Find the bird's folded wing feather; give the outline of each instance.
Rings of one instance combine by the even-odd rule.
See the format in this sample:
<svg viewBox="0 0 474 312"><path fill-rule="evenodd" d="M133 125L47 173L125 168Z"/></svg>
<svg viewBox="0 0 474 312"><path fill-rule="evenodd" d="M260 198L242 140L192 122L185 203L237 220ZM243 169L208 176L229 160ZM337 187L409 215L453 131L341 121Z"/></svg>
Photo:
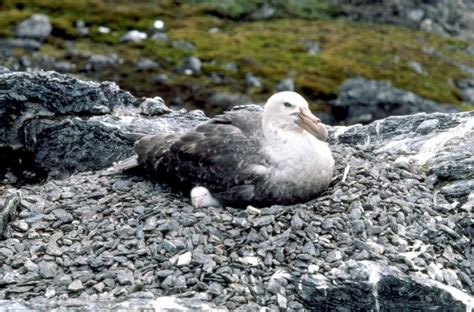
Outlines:
<svg viewBox="0 0 474 312"><path fill-rule="evenodd" d="M254 195L255 184L262 178L262 172L257 172L251 169L258 165L265 166L265 158L260 155L261 123L261 117L257 116L239 113L231 113L216 118L207 123L200 126L193 131L183 136L171 145L168 152L163 156L160 167L165 167L170 174L175 174L183 184L187 184L191 187L201 185L208 188L224 202L231 203L236 200L250 201ZM253 123L253 118L258 122Z"/></svg>

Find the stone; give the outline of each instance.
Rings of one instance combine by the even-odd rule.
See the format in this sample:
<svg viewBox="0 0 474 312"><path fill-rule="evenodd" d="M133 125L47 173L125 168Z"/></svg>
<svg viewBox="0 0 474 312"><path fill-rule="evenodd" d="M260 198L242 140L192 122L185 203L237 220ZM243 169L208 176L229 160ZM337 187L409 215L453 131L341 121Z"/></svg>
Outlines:
<svg viewBox="0 0 474 312"><path fill-rule="evenodd" d="M140 57L135 65L135 70L140 71L149 71L156 70L158 67L159 69L159 64L153 60L145 57Z"/></svg>
<svg viewBox="0 0 474 312"><path fill-rule="evenodd" d="M246 84L248 88L260 88L262 85L262 83L260 79L255 76L251 73L246 73L244 77L245 79Z"/></svg>
<svg viewBox="0 0 474 312"><path fill-rule="evenodd" d="M225 110L229 110L234 107L239 105L251 103L250 98L245 95L237 93L219 92L214 92L208 99L208 104L212 106L213 105L220 107Z"/></svg>
<svg viewBox="0 0 474 312"><path fill-rule="evenodd" d="M408 68L409 66L412 70L421 75L427 76L428 74L421 64L415 61L412 61L408 62Z"/></svg>
<svg viewBox="0 0 474 312"><path fill-rule="evenodd" d="M0 41L0 45L4 48L20 48L25 50L32 51L38 50L41 46L41 42L37 40L28 38L1 38Z"/></svg>
<svg viewBox="0 0 474 312"><path fill-rule="evenodd" d="M161 42L165 43L169 41L169 36L165 33L159 32L155 32L150 38L150 40L158 42Z"/></svg>
<svg viewBox="0 0 474 312"><path fill-rule="evenodd" d="M10 222L14 221L18 213L19 206L21 201L21 192L12 190L8 190L4 195L2 199L1 205L0 218L0 234L4 236L7 226Z"/></svg>
<svg viewBox="0 0 474 312"><path fill-rule="evenodd" d="M49 19L47 15L41 14L34 14L29 18L19 23L16 27L15 33L17 37L29 38L38 40L42 41L47 38L50 34L52 30L52 26Z"/></svg>
<svg viewBox="0 0 474 312"><path fill-rule="evenodd" d="M39 269L39 273L42 277L47 278L52 278L56 276L56 274L58 274L57 268L58 268L57 264L55 262L47 261L41 261L38 265Z"/></svg>
<svg viewBox="0 0 474 312"><path fill-rule="evenodd" d="M133 141L145 133L181 133L209 119L200 111L173 111L148 118L139 107L146 99L137 99L117 88L68 79L65 75L37 73L16 73L9 77L30 88L21 90L13 82L3 80L8 73L0 76L2 105L6 105L14 120L0 110L1 139L10 149L13 142L19 146L28 142L32 157L41 154L48 160L58 157L58 163L67 163L71 174L59 179L49 178L47 182L9 187L0 196L0 207L13 207L11 217L4 222L4 236L0 243L0 280L8 309L15 302L37 304L49 296L62 307L72 306L76 309L86 309L92 301L96 310L110 310L118 304L127 309L163 309L171 303L196 310L213 310L217 307L236 309L259 306L269 309L308 310L335 304L345 310L396 310L400 306L426 310L435 309L463 311L472 304L472 269L467 258L473 225L469 217L474 199L472 192L473 112L455 113L423 113L385 118L366 125L328 127L328 140L335 159L335 175L330 187L316 199L296 205L238 209L232 207L218 208L194 208L186 194L177 193L140 171L120 173L109 168L105 161L99 169L84 169L89 161L96 164L114 155L122 159L131 155ZM95 100L106 106L108 97L119 102L107 112L97 110ZM261 111L261 106L238 106L237 110ZM58 138L54 129L62 129L70 134ZM108 154L101 145L114 146L114 153ZM65 224L60 219L68 213L74 218ZM34 128L38 123L51 126L58 122L57 127ZM16 225L28 224L26 233ZM36 96L30 91L32 85L38 90ZM71 97L82 109L72 106ZM70 136L86 139L75 142ZM159 107L160 99L150 99ZM73 149L73 153L57 154ZM53 114L42 115L43 110Z"/></svg>
<svg viewBox="0 0 474 312"><path fill-rule="evenodd" d="M140 110L142 114L150 116L154 116L166 114L171 112L171 109L168 108L161 97L155 97L153 98L148 98L143 101L140 105Z"/></svg>
<svg viewBox="0 0 474 312"><path fill-rule="evenodd" d="M192 253L190 252L186 252L178 257L176 265L179 266L187 266L191 263L192 257Z"/></svg>
<svg viewBox="0 0 474 312"><path fill-rule="evenodd" d="M271 4L265 3L263 5L258 8L258 9L247 16L247 19L252 20L257 20L255 21L261 20L265 20L271 18L275 13L275 8L270 5Z"/></svg>
<svg viewBox="0 0 474 312"><path fill-rule="evenodd" d="M85 36L89 34L89 27L86 27L86 25L84 21L82 20L77 20L75 23L75 27L76 31L79 36Z"/></svg>
<svg viewBox="0 0 474 312"><path fill-rule="evenodd" d="M416 2L401 2L397 0L385 0L374 2L367 2L361 3L353 1L338 0L336 1L341 14L347 16L351 19L373 23L374 22L395 24L414 29L420 29L437 33L443 35L452 35L467 39L472 39L474 7L469 0L449 1L451 0L435 0Z"/></svg>
<svg viewBox="0 0 474 312"><path fill-rule="evenodd" d="M319 54L321 50L321 46L319 42L314 41L310 40L306 40L303 44L305 51L310 55L315 55Z"/></svg>
<svg viewBox="0 0 474 312"><path fill-rule="evenodd" d="M93 54L89 56L89 58L88 62L85 66L85 69L98 72L106 68L113 68L119 65L122 61L116 54L106 55L97 54Z"/></svg>
<svg viewBox="0 0 474 312"><path fill-rule="evenodd" d="M111 33L109 32L111 31L109 27L103 26L99 26L98 29L99 32L105 34Z"/></svg>
<svg viewBox="0 0 474 312"><path fill-rule="evenodd" d="M77 292L82 290L84 287L81 281L79 280L75 280L70 283L72 284L69 284L68 289L69 290L73 292Z"/></svg>
<svg viewBox="0 0 474 312"><path fill-rule="evenodd" d="M353 290L352 284L330 285L325 281L320 279L316 279L312 276L303 276L302 289L300 293L307 308L324 305L337 302L339 309L351 309L355 306L369 309L376 304L382 307L389 307L394 308L402 306L405 308L416 308L430 309L435 307L455 311L462 311L469 302L469 298L460 296L454 288L441 289L432 287L437 283L423 278L409 277L392 268L381 269L368 260L351 264L349 271L351 272L353 279L362 278L367 281L367 287L362 287L357 290L358 296L354 297L340 297L336 297L339 291L345 292ZM403 291L397 292L402 289Z"/></svg>
<svg viewBox="0 0 474 312"><path fill-rule="evenodd" d="M294 80L291 78L287 78L282 80L275 86L276 91L295 91L295 89Z"/></svg>
<svg viewBox="0 0 474 312"><path fill-rule="evenodd" d="M409 11L408 11L407 15L408 19L409 19L415 22L421 22L424 16L425 16L425 12L421 9L413 9Z"/></svg>
<svg viewBox="0 0 474 312"><path fill-rule="evenodd" d="M59 61L61 62L56 62L54 65L54 69L57 71L62 73L73 72L75 71L77 67L74 63L66 61Z"/></svg>
<svg viewBox="0 0 474 312"><path fill-rule="evenodd" d="M120 37L119 42L121 43L125 43L130 42L137 43L141 42L149 37L145 34L147 33L136 30L131 30L129 31Z"/></svg>
<svg viewBox="0 0 474 312"><path fill-rule="evenodd" d="M178 70L181 73L187 75L197 75L201 73L201 69L202 63L200 59L196 57L192 56L184 58L182 63Z"/></svg>
<svg viewBox="0 0 474 312"><path fill-rule="evenodd" d="M58 219L63 223L67 223L72 221L73 220L73 216L69 213L67 212L63 209L55 209L53 212L54 216Z"/></svg>
<svg viewBox="0 0 474 312"><path fill-rule="evenodd" d="M153 24L153 28L160 31L163 31L165 27L165 25L164 21L163 21L159 19L158 19L156 20L155 20Z"/></svg>
<svg viewBox="0 0 474 312"><path fill-rule="evenodd" d="M369 80L362 78L355 78L344 81L340 87L338 98L332 104L332 114L337 121L343 121L348 124L362 123L364 124L369 123L375 120L395 115L406 115L421 112L431 113L434 112L454 112L459 111L450 104L439 104L422 98L410 92L393 87L389 82Z"/></svg>
<svg viewBox="0 0 474 312"><path fill-rule="evenodd" d="M171 44L173 48L180 49L184 51L191 51L195 49L195 45L193 43L183 40L176 40L171 42Z"/></svg>
<svg viewBox="0 0 474 312"><path fill-rule="evenodd" d="M463 101L470 104L474 105L474 87L470 87L461 90L460 95Z"/></svg>

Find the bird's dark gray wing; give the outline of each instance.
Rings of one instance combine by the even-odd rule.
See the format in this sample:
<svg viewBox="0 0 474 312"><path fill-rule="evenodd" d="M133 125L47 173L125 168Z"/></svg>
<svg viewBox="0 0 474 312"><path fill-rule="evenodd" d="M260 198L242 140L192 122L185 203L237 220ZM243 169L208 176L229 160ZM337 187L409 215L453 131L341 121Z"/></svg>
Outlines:
<svg viewBox="0 0 474 312"><path fill-rule="evenodd" d="M157 134L155 135L149 135L145 136L136 142L134 146L137 156L137 160L138 164L146 169L151 173L155 173L160 166L160 162L163 160L163 156L167 153L171 145L178 140L180 136L176 134L167 135Z"/></svg>
<svg viewBox="0 0 474 312"><path fill-rule="evenodd" d="M251 137L263 138L262 116L262 112L236 111L234 112L229 112L225 114L217 116L210 121L210 123L231 124L241 130L244 135Z"/></svg>
<svg viewBox="0 0 474 312"><path fill-rule="evenodd" d="M253 169L257 166L266 166L266 160L260 153L262 133L261 120L261 115L253 112L232 112L215 118L177 139L172 137L173 142L167 147L162 136L154 142L151 138L146 141L137 144L136 149L140 159L150 170L154 171L157 177L171 184L177 184L188 191L193 187L199 185L206 187L224 204L234 206L243 206L252 202L255 196L256 185L264 178L261 172ZM162 144L164 148L156 148L143 147L143 150L156 151L140 158L140 146L147 144L153 146L153 144Z"/></svg>

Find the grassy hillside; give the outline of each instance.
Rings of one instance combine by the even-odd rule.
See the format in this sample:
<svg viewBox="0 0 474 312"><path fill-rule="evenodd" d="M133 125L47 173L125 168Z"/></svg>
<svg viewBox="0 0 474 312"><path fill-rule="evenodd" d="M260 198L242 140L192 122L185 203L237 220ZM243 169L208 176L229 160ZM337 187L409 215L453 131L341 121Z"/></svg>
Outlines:
<svg viewBox="0 0 474 312"><path fill-rule="evenodd" d="M461 105L455 81L465 78L466 74L458 68L457 63L474 67L474 58L465 52L468 43L459 39L447 38L424 32L418 32L390 25L371 25L351 22L341 18L334 18L335 12L324 0L303 1L289 0L272 1L277 9L274 19L262 21L237 21L260 6L265 1L196 1L150 1L143 2L123 1L71 1L20 1L4 0L0 5L0 37L13 36L14 24L34 13L44 13L49 16L54 27L53 32L41 49L41 53L64 59L69 58L64 48L67 41L75 40L75 50L106 54L116 53L125 61L119 68L98 73L96 78L118 80L121 86L139 95L158 95L167 96L151 77L157 74L166 74L169 78L169 87L186 92L206 93L208 89L244 93L257 100L266 98L273 90L276 83L289 76L295 80L297 90L313 100L323 102L336 97L340 83L345 79L357 76L391 81L395 86L409 90L419 95L438 102L446 102ZM187 51L174 47L169 43L163 43L147 40L141 43L118 44L119 37L130 29L148 30L157 18L165 22L166 32L171 40L184 40L195 45L195 50ZM204 62L202 75L192 77L179 74L175 70L185 56L198 56ZM133 66L140 55L150 58L162 65L159 69L147 73L133 71ZM243 77L248 71L262 79L263 88L247 89ZM73 24L81 18L91 30L89 36L79 37ZM317 55L310 55L305 49L306 42L319 42L321 50ZM413 60L422 65L428 75L418 74L408 65ZM210 73L219 73L227 78L218 83L209 77ZM105 34L98 32L98 26L106 26L111 29L111 33ZM224 65L230 62L236 63L237 69L228 68ZM217 32L209 33L210 28L218 28ZM464 106L468 110L474 107Z"/></svg>

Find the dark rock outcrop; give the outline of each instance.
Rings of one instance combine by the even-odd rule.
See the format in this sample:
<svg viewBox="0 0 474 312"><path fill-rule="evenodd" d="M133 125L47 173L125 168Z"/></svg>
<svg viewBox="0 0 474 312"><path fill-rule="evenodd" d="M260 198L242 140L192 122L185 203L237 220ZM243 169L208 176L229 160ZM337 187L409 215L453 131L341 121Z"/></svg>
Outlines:
<svg viewBox="0 0 474 312"><path fill-rule="evenodd" d="M435 32L441 34L446 34L464 37L470 39L474 39L474 3L469 0L443 0L423 1L419 0L411 1L385 0L370 1L338 0L334 0L341 11L352 19L373 22L392 23L412 28Z"/></svg>
<svg viewBox="0 0 474 312"><path fill-rule="evenodd" d="M37 40L42 41L47 38L50 34L52 30L52 26L50 22L49 17L43 14L34 14L29 18L22 21L17 25L16 30L16 36L22 38L28 38Z"/></svg>
<svg viewBox="0 0 474 312"><path fill-rule="evenodd" d="M161 118L177 120L175 124L165 126L155 125L149 120L142 120L139 114L121 119L111 114L113 110L129 109L137 111L140 104L149 105L150 100L138 99L127 92L121 90L113 83L107 82L99 83L83 81L53 72L11 72L0 75L0 148L8 159L22 153L30 153L37 167L47 171L54 176L64 176L74 172L104 168L119 160L131 155L133 151L131 143L138 138L137 130L142 134L164 131L181 131L197 124L199 113L190 115L192 120L183 111L173 112Z"/></svg>
<svg viewBox="0 0 474 312"><path fill-rule="evenodd" d="M393 87L390 82L382 81L368 80L360 77L344 81L341 86L338 97L332 104L332 113L336 121L342 121L346 124L350 124L361 123L365 124L394 115L407 115L422 112L430 113L435 112L455 112L460 111L450 104L439 104L420 97L411 92Z"/></svg>
<svg viewBox="0 0 474 312"><path fill-rule="evenodd" d="M130 154L133 139L143 133L184 131L208 119L200 112L173 111L164 108L159 99L139 100L110 84L88 83L53 73L6 73L0 79L22 77L24 83L52 79L43 83L57 91L41 88L35 93L3 82L0 95L0 118L11 126L1 128L2 147L30 149L34 159L52 170L65 162L75 174L62 180L50 179L43 184L22 186L18 189L7 185L2 186L0 198L3 238L0 242L0 299L28 301L2 301L0 307L14 309L34 306L49 309L59 306L89 309L116 307L132 308L169 307L179 304L198 309L208 308L255 310L260 308L322 311L334 309L387 311L411 307L421 310L441 310L448 305L451 311L464 311L473 305L472 236L474 231L470 217L474 203L472 164L474 129L474 112L446 114L420 114L382 119L366 126L330 127L329 141L336 161L336 175L329 189L318 198L298 205L240 209L222 208L196 209L189 203L188 194L174 194L142 173L119 173L107 168L112 160ZM163 296L173 296L172 301L163 304ZM108 110L96 110L97 101ZM175 302L180 293L184 298Z"/></svg>

